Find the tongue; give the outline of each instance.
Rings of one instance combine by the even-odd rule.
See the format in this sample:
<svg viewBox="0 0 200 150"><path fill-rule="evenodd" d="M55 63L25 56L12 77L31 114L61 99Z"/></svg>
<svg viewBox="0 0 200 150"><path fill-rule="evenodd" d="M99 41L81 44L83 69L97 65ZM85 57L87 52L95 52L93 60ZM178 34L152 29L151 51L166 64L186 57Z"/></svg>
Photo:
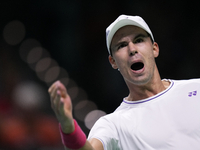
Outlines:
<svg viewBox="0 0 200 150"><path fill-rule="evenodd" d="M134 63L131 67L132 70L136 71L142 69L144 66L144 64L140 62L136 63Z"/></svg>

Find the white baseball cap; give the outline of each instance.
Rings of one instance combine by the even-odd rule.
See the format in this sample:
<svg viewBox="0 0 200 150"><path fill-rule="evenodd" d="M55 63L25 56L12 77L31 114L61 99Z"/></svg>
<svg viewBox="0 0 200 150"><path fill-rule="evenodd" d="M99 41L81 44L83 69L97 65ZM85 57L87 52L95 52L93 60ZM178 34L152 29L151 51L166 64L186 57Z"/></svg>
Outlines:
<svg viewBox="0 0 200 150"><path fill-rule="evenodd" d="M124 15L120 15L116 20L107 27L106 32L106 40L107 48L110 55L110 46L112 39L114 35L117 31L119 29L122 27L126 26L127 25L133 25L139 27L143 29L150 34L151 37L154 42L154 38L152 33L150 29L144 20L139 16L132 16Z"/></svg>

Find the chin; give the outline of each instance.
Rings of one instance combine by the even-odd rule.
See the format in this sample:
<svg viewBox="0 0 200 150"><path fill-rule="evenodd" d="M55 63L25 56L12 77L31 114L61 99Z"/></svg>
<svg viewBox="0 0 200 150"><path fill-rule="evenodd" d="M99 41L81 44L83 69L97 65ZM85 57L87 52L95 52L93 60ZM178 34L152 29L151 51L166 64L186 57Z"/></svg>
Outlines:
<svg viewBox="0 0 200 150"><path fill-rule="evenodd" d="M142 86L146 85L150 82L152 78L148 76L149 77L145 77L142 76L138 77L136 79L132 80L131 84L138 85L138 86Z"/></svg>

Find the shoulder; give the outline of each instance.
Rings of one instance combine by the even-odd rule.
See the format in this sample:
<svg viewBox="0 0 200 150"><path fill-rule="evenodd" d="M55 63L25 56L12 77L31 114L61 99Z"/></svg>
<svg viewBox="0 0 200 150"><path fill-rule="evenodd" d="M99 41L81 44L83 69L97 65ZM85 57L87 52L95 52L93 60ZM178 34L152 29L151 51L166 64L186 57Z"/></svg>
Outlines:
<svg viewBox="0 0 200 150"><path fill-rule="evenodd" d="M174 94L177 93L175 94L180 93L184 93L184 92L188 93L188 92L200 90L200 79L198 78L196 79L192 79L176 80L171 80L171 84L172 82L171 87L172 87L169 93L169 94L173 94L170 92L174 92Z"/></svg>
<svg viewBox="0 0 200 150"><path fill-rule="evenodd" d="M89 134L89 138L94 135L100 135L110 132L115 132L115 121L117 117L116 117L115 113L111 113L99 118L95 123L92 128Z"/></svg>
<svg viewBox="0 0 200 150"><path fill-rule="evenodd" d="M200 84L200 78L193 78L195 79L190 79L176 80L170 80L176 84L174 85L183 85L196 84Z"/></svg>
<svg viewBox="0 0 200 150"><path fill-rule="evenodd" d="M115 113L111 113L111 114L106 115L98 119L90 131L90 132L88 136L88 140L97 139L101 142L105 150L106 149L113 149L113 144L114 145L118 145L118 137L117 130L115 124L114 117L115 119ZM108 148L108 147L112 147L112 148Z"/></svg>
<svg viewBox="0 0 200 150"><path fill-rule="evenodd" d="M99 118L95 123L93 127L93 128L97 126L103 126L103 127L107 125L111 126L115 124L114 123L117 118L117 113L115 112L108 114Z"/></svg>
<svg viewBox="0 0 200 150"><path fill-rule="evenodd" d="M122 110L123 112L125 108L126 109L123 104L123 101L118 108L113 112L104 116L100 117L95 123L92 128L91 131L96 130L100 129L99 128L107 130L116 128L116 125L119 119L119 113L120 115Z"/></svg>

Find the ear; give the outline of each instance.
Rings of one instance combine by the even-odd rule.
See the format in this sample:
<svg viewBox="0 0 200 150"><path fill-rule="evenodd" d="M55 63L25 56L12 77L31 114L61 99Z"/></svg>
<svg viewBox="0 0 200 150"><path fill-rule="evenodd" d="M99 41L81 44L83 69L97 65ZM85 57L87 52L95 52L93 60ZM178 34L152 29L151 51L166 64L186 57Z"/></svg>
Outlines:
<svg viewBox="0 0 200 150"><path fill-rule="evenodd" d="M159 47L157 43L155 41L153 44L153 50L154 56L155 58L159 56Z"/></svg>
<svg viewBox="0 0 200 150"><path fill-rule="evenodd" d="M110 63L112 67L112 68L117 69L118 69L117 65L114 59L110 54L108 58Z"/></svg>

